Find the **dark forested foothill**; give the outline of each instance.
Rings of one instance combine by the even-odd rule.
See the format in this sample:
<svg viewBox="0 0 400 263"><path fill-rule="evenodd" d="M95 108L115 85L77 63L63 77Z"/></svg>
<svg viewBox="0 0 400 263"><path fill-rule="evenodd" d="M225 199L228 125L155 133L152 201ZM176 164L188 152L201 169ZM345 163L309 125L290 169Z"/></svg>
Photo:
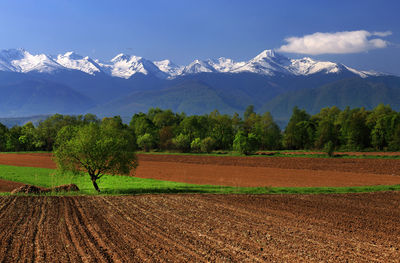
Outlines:
<svg viewBox="0 0 400 263"><path fill-rule="evenodd" d="M75 116L55 114L41 122L36 126L29 122L22 126L16 126L8 128L0 123L0 151L6 152L27 151L52 151L59 131L66 126L81 127L91 123L100 124L104 122L111 122L119 129L129 132L132 142L132 147L139 150L148 151L171 151L200 153L205 152L209 153L215 150L227 151L232 150L245 154L249 154L261 150L299 150L308 149L323 150L331 152L335 150L352 150L356 151L370 149L400 151L400 114L389 107L381 104L372 110L367 110L363 108L346 108L342 110L334 106L321 109L319 113L311 115L296 106L293 110L292 115L285 129L281 130L269 112L261 114L254 112L254 106L249 106L246 110L243 117L236 113L232 116L221 114L216 110L209 114L188 116L184 113L175 113L170 110L164 110L157 108L152 108L146 113L138 113L133 116L129 124L124 124L119 116L100 119L91 114Z"/></svg>

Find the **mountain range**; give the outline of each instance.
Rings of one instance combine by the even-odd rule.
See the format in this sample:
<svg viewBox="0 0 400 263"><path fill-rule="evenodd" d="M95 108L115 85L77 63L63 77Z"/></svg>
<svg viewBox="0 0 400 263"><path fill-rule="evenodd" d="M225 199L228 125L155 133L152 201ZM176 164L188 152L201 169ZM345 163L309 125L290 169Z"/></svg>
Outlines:
<svg viewBox="0 0 400 263"><path fill-rule="evenodd" d="M20 117L55 113L74 114L94 113L100 116L120 115L127 118L138 111L146 111L153 106L189 114L205 114L217 109L222 113L243 112L246 107L251 104L255 106L256 111L270 111L278 120L287 121L294 106L302 107L311 113L316 113L323 107L335 105L342 108L347 106L356 107L364 106L370 108L380 103L390 104L398 111L400 94L400 77L380 73L363 71L354 69L339 63L314 60L310 58L291 59L272 50L266 50L247 61L237 61L227 58L196 60L185 66L178 65L169 60L153 61L138 56L119 54L109 61L103 61L71 52L57 55L33 54L21 49L0 50L0 89L2 93L0 100L0 117Z"/></svg>

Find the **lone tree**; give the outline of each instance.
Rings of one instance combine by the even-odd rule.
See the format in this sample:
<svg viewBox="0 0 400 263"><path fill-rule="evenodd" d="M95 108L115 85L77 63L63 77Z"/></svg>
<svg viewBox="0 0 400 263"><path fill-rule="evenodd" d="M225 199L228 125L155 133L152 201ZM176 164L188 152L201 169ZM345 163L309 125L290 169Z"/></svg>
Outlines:
<svg viewBox="0 0 400 263"><path fill-rule="evenodd" d="M96 191L101 192L96 182L99 179L105 174L112 174L129 175L132 169L136 168L138 164L134 149L133 136L125 129L108 120L104 121L100 124L91 123L84 126L67 126L61 129L57 135L54 154L57 165L62 172L71 171L76 174L89 174L91 180Z"/></svg>

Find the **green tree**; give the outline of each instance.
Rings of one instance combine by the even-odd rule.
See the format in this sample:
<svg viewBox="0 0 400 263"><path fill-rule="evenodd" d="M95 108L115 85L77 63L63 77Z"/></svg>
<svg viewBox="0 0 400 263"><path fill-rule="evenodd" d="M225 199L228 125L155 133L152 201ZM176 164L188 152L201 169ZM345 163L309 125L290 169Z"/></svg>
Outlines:
<svg viewBox="0 0 400 263"><path fill-rule="evenodd" d="M215 141L214 139L210 137L207 137L202 140L201 141L200 147L202 152L210 153L214 150L215 146Z"/></svg>
<svg viewBox="0 0 400 263"><path fill-rule="evenodd" d="M324 150L327 154L329 157L333 157L334 156L334 152L335 148L334 143L331 141L327 142L324 146Z"/></svg>
<svg viewBox="0 0 400 263"><path fill-rule="evenodd" d="M340 144L339 140L339 136L340 126L338 120L340 112L340 109L334 106L335 107L321 109L320 113L310 118L315 120L316 124L315 141L315 147L319 149L323 149L328 142L332 142L334 148Z"/></svg>
<svg viewBox="0 0 400 263"><path fill-rule="evenodd" d="M4 125L1 122L0 125L0 152L2 152L6 151L7 136L8 132L8 128Z"/></svg>
<svg viewBox="0 0 400 263"><path fill-rule="evenodd" d="M268 112L267 112L260 116L255 124L255 132L257 136L260 140L260 148L264 150L266 149L269 150L273 150L280 149L282 144L281 140L282 138L281 131L279 127L274 121L272 115Z"/></svg>
<svg viewBox="0 0 400 263"><path fill-rule="evenodd" d="M233 142L233 149L238 152L242 154L248 155L253 153L257 150L258 146L258 140L256 135L252 133L250 133L246 136L244 132L240 131L236 134L234 141Z"/></svg>
<svg viewBox="0 0 400 263"><path fill-rule="evenodd" d="M55 142L58 132L62 128L70 125L75 126L80 125L83 123L76 118L78 117L58 114L56 114L51 116L45 120L40 122L37 128L38 139L42 141L40 143L42 150L51 151L53 150L53 146Z"/></svg>
<svg viewBox="0 0 400 263"><path fill-rule="evenodd" d="M201 151L201 140L200 138L196 138L191 142L190 147L192 152L197 152L197 153Z"/></svg>
<svg viewBox="0 0 400 263"><path fill-rule="evenodd" d="M183 134L182 133L177 136L177 137L173 139L173 144L174 144L176 149L182 152L189 152L190 150L191 143L191 139L190 139L189 135Z"/></svg>
<svg viewBox="0 0 400 263"><path fill-rule="evenodd" d="M363 108L355 109L351 109L347 108L341 112L339 116L340 127L340 136L342 143L346 149L353 150L362 150L370 145L370 137L371 131L367 125L367 118L369 113Z"/></svg>
<svg viewBox="0 0 400 263"><path fill-rule="evenodd" d="M37 132L37 131L31 121L22 126L21 129L21 134L19 138L19 141L21 145L25 151L32 151L42 147L43 145L43 141L41 141Z"/></svg>
<svg viewBox="0 0 400 263"><path fill-rule="evenodd" d="M298 107L294 107L292 115L286 128L284 133L283 142L285 149L307 149L312 147L314 143L315 125L310 119L310 115L304 110L300 110Z"/></svg>
<svg viewBox="0 0 400 263"><path fill-rule="evenodd" d="M6 138L6 150L9 151L21 151L23 150L23 146L20 140L19 139L22 134L22 127L18 126L13 126L8 132Z"/></svg>
<svg viewBox="0 0 400 263"><path fill-rule="evenodd" d="M255 114L254 109L254 105L249 105L246 109L243 116L244 116L244 120L246 121L252 114Z"/></svg>
<svg viewBox="0 0 400 263"><path fill-rule="evenodd" d="M154 139L152 135L148 133L143 134L145 135L139 135L137 139L137 145L143 150L147 152L151 150L149 149L152 149L155 143Z"/></svg>
<svg viewBox="0 0 400 263"><path fill-rule="evenodd" d="M392 137L389 143L389 149L393 151L399 151L400 149L400 124L398 124L394 130Z"/></svg>
<svg viewBox="0 0 400 263"><path fill-rule="evenodd" d="M174 137L173 128L172 126L168 126L161 128L159 131L159 148L162 150L170 150L173 148L173 144L172 141Z"/></svg>
<svg viewBox="0 0 400 263"><path fill-rule="evenodd" d="M138 164L133 145L133 140L131 134L125 130L119 129L112 125L91 123L83 126L66 126L61 129L57 135L54 154L58 168L62 171L71 171L77 174L87 173L89 176L96 191L101 192L96 181L106 174L114 174L129 175L132 169L136 168Z"/></svg>
<svg viewBox="0 0 400 263"><path fill-rule="evenodd" d="M217 112L216 113L218 114L214 114L210 115L209 120L210 118L209 125L209 134L215 141L215 148L220 149L229 149L231 148L234 137L234 132L232 123L232 119L227 115L222 115Z"/></svg>

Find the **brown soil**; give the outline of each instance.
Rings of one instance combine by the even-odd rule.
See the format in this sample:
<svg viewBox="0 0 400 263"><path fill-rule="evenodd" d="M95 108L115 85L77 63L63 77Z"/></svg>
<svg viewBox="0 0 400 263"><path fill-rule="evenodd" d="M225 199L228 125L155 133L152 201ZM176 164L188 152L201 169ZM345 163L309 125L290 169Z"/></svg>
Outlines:
<svg viewBox="0 0 400 263"><path fill-rule="evenodd" d="M236 195L153 195L109 197L18 197L14 196L0 197L0 262L189 262L357 262L397 262L400 257L399 245L400 241L400 192L386 192L382 193L335 195L272 195L268 196Z"/></svg>
<svg viewBox="0 0 400 263"><path fill-rule="evenodd" d="M17 188L11 191L11 194L39 194L47 191L48 190L44 189L31 185L24 185L22 186Z"/></svg>
<svg viewBox="0 0 400 263"><path fill-rule="evenodd" d="M230 157L167 155L160 155L140 154L139 159L140 164L135 175L142 178L149 178L190 183L235 186L303 187L338 186L394 185L400 183L400 160L392 159L341 159L285 157ZM48 168L56 168L50 154L0 154L0 164L41 167Z"/></svg>
<svg viewBox="0 0 400 263"><path fill-rule="evenodd" d="M0 179L0 192L9 192L16 188L20 187L24 185L25 184L21 183L10 181Z"/></svg>
<svg viewBox="0 0 400 263"><path fill-rule="evenodd" d="M0 164L17 166L32 167L47 168L54 169L56 168L56 164L52 161L52 154L48 153L33 153L13 154L6 153L4 154L0 154Z"/></svg>
<svg viewBox="0 0 400 263"><path fill-rule="evenodd" d="M340 155L359 156L400 156L400 152L334 152L335 155ZM280 153L289 155L294 154L327 154L324 152L313 152L292 151L288 152L280 152ZM265 154L272 153L274 152L261 152L258 154Z"/></svg>

